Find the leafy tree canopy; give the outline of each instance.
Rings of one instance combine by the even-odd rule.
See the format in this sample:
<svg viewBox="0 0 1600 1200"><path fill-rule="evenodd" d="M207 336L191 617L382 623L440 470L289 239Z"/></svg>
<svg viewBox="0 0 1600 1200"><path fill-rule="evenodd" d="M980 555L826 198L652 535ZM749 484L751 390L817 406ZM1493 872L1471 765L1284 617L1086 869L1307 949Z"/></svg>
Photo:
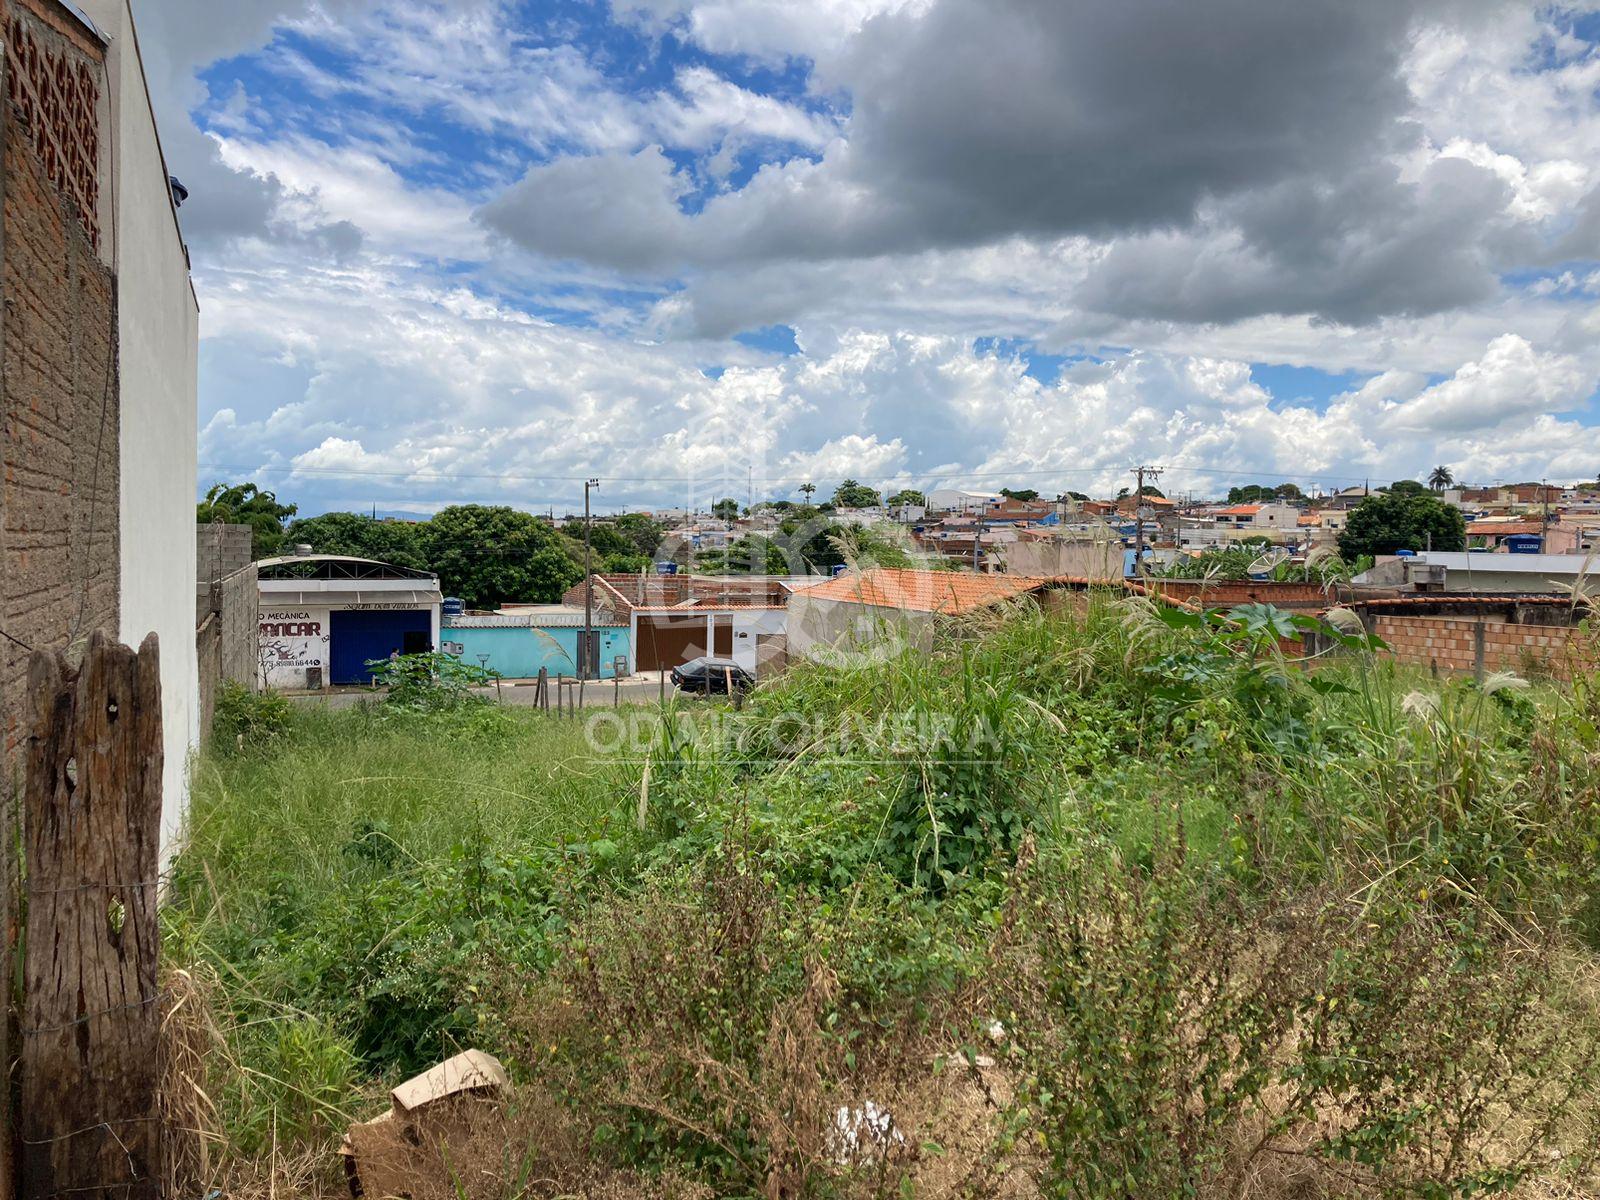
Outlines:
<svg viewBox="0 0 1600 1200"><path fill-rule="evenodd" d="M1427 483L1430 488L1441 491L1452 487L1456 483L1453 474L1447 466L1439 465L1432 469L1428 476Z"/></svg>
<svg viewBox="0 0 1600 1200"><path fill-rule="evenodd" d="M1428 489L1420 482L1413 480L1398 480L1389 485L1385 490L1389 494L1393 495L1410 496L1424 495Z"/></svg>
<svg viewBox="0 0 1600 1200"><path fill-rule="evenodd" d="M360 557L412 568L427 569L428 565L422 546L421 525L398 521L382 521L363 514L347 512L333 512L296 520L289 527L288 542L309 544L315 553Z"/></svg>
<svg viewBox="0 0 1600 1200"><path fill-rule="evenodd" d="M213 485L197 508L197 521L201 524L221 523L250 525L252 532L252 555L256 560L280 554L286 544L285 524L297 513L297 505L280 504L273 492L260 490L255 484L229 485L220 482Z"/></svg>
<svg viewBox="0 0 1600 1200"><path fill-rule="evenodd" d="M881 503L880 495L874 488L860 484L853 479L845 479L833 493L832 502L835 508L865 508L874 507Z"/></svg>
<svg viewBox="0 0 1600 1200"><path fill-rule="evenodd" d="M905 505L922 506L926 505L926 496L922 491L908 488L898 492L889 498L889 503L896 506Z"/></svg>
<svg viewBox="0 0 1600 1200"><path fill-rule="evenodd" d="M1059 497L1062 500L1070 500L1080 502L1085 502L1091 499L1088 495L1078 491L1068 490Z"/></svg>
<svg viewBox="0 0 1600 1200"><path fill-rule="evenodd" d="M1006 488L1000 488L1000 494L1010 499L1022 502L1030 502L1038 499L1040 493L1035 489L1014 490Z"/></svg>
<svg viewBox="0 0 1600 1200"><path fill-rule="evenodd" d="M431 569L439 575L444 594L461 597L471 608L496 608L507 602L554 603L564 591L582 577L581 569L564 548L559 534L547 522L508 506L460 505L443 509L423 528L422 544Z"/></svg>
<svg viewBox="0 0 1600 1200"><path fill-rule="evenodd" d="M653 556L665 536L665 526L646 513L627 513L614 518L611 524L632 543L632 553L647 557Z"/></svg>
<svg viewBox="0 0 1600 1200"><path fill-rule="evenodd" d="M732 521L738 518L740 511L740 506L737 500L730 498L724 498L713 503L710 510L713 516L726 521Z"/></svg>
<svg viewBox="0 0 1600 1200"><path fill-rule="evenodd" d="M1391 490L1365 499L1352 510L1339 540L1340 555L1348 562L1364 555L1388 555L1400 550L1421 551L1429 547L1441 551L1463 551L1466 547L1464 517L1458 509L1421 490L1417 492Z"/></svg>

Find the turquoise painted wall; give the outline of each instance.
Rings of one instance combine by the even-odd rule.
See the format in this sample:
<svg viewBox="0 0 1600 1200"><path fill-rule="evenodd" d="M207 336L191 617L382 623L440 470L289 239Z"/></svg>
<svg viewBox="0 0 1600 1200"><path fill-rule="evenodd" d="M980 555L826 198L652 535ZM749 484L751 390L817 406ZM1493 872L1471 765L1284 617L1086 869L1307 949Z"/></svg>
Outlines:
<svg viewBox="0 0 1600 1200"><path fill-rule="evenodd" d="M508 679L535 678L542 666L553 676L576 676L578 634L582 631L575 628L457 628L446 625L441 632L441 641L461 643L465 649L461 659L468 664L478 664L481 653L489 655L487 666ZM597 631L600 637L600 674L602 678L612 678L615 657L620 655L631 660L628 629L606 628Z"/></svg>

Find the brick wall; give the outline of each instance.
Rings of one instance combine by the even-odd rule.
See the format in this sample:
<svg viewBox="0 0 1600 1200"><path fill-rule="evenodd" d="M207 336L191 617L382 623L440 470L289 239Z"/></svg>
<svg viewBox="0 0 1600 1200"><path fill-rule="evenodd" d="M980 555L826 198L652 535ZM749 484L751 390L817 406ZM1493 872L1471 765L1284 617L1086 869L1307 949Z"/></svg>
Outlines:
<svg viewBox="0 0 1600 1200"><path fill-rule="evenodd" d="M1475 670L1477 627L1483 625L1484 667L1486 671L1541 672L1564 676L1577 667L1586 649L1575 628L1555 625L1516 624L1497 617L1379 614L1372 617L1371 630L1389 644L1393 656L1401 662L1432 667L1445 671L1471 671Z"/></svg>
<svg viewBox="0 0 1600 1200"><path fill-rule="evenodd" d="M200 712L199 732L202 742L210 736L217 699L226 683L237 683L252 691L258 690L260 675L259 642L259 577L256 565L251 563L215 583L201 586L201 611L196 633L199 682Z"/></svg>
<svg viewBox="0 0 1600 1200"><path fill-rule="evenodd" d="M50 183L15 109L0 103L3 144L0 187L4 194L0 234L4 303L0 326L0 628L33 647L61 650L96 627L117 631L119 579L119 399L114 278L100 261L81 222ZM28 652L0 638L0 755L11 768L19 737Z"/></svg>
<svg viewBox="0 0 1600 1200"><path fill-rule="evenodd" d="M1321 585L1302 583L1242 581L1210 581L1161 579L1148 581L1151 589L1158 589L1170 599L1220 608L1255 603L1271 604L1281 608L1324 608L1335 601Z"/></svg>

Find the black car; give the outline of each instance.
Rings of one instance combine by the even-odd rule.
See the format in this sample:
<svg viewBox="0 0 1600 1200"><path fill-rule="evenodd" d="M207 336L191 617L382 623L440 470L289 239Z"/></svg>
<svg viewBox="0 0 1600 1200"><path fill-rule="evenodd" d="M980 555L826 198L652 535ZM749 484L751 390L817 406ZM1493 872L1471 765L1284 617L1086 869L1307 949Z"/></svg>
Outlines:
<svg viewBox="0 0 1600 1200"><path fill-rule="evenodd" d="M754 686L755 680L749 672L730 659L702 657L672 668L671 678L675 686L684 691L706 694L728 694L731 689L741 692L747 691Z"/></svg>

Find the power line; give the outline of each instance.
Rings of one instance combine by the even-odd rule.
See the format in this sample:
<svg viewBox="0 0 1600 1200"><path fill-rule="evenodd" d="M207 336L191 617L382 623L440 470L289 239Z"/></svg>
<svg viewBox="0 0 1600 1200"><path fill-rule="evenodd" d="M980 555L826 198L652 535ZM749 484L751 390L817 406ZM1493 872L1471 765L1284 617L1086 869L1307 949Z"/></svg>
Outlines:
<svg viewBox="0 0 1600 1200"><path fill-rule="evenodd" d="M257 475L311 475L332 478L390 478L421 483L478 480L525 483L581 483L594 475L528 475L515 473L479 472L385 471L364 469L201 463L199 469ZM923 471L899 470L888 474L891 479L931 479L938 480L1105 475L1118 473L1122 468L1111 466L1072 468L1012 468L1000 467L952 471L932 470ZM1225 468L1170 463L1166 470L1197 473L1237 479L1269 478L1323 482L1360 483L1364 477L1292 472L1276 469ZM709 483L715 481L702 475L607 475L603 477L613 483ZM812 474L788 476L762 477L747 476L747 484L799 484L813 479Z"/></svg>

